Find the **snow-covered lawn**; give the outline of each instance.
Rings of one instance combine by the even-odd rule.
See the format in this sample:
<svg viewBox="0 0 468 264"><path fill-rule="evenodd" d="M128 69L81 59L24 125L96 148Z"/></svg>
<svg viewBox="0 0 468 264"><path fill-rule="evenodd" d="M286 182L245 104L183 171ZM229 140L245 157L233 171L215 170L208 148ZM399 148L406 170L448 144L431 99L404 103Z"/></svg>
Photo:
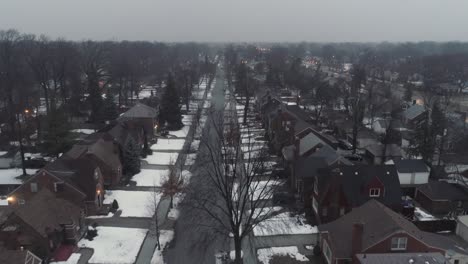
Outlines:
<svg viewBox="0 0 468 264"><path fill-rule="evenodd" d="M186 157L185 165L188 166L190 166L194 164L197 156L197 153L192 153L194 154L188 154Z"/></svg>
<svg viewBox="0 0 468 264"><path fill-rule="evenodd" d="M306 256L300 253L299 252L297 247L295 246L290 246L288 247L280 247L262 248L257 250L257 256L260 263L265 264L269 264L271 260L274 256L287 256L291 257L291 258L301 262L308 262L309 260Z"/></svg>
<svg viewBox="0 0 468 264"><path fill-rule="evenodd" d="M272 198L273 193L273 189L281 183L282 182L276 181L253 181L250 185L249 191L249 195L253 201L259 200L267 200ZM238 197L239 187L238 183L234 183L233 190L234 198L236 201Z"/></svg>
<svg viewBox="0 0 468 264"><path fill-rule="evenodd" d="M262 222L255 226L253 231L255 236L265 236L284 235L307 234L314 234L318 232L317 227L305 223L305 217L302 215L291 216L289 212L283 212L268 219Z"/></svg>
<svg viewBox="0 0 468 264"><path fill-rule="evenodd" d="M167 245L171 242L174 237L174 231L170 230L160 230L160 235L159 239L161 246L161 251L156 248L154 252L153 256L150 263L153 264L164 264L162 253L162 252Z"/></svg>
<svg viewBox="0 0 468 264"><path fill-rule="evenodd" d="M169 134L174 136L176 137L183 138L187 137L188 131L189 133L189 129L190 127L186 125L181 129L176 131L169 131Z"/></svg>
<svg viewBox="0 0 468 264"><path fill-rule="evenodd" d="M67 261L60 261L54 262L50 262L50 264L77 264L79 260L79 259L81 256L82 255L78 253L74 253L72 254L71 254Z"/></svg>
<svg viewBox="0 0 468 264"><path fill-rule="evenodd" d="M165 170L141 169L140 173L137 174L132 177L132 180L135 181L137 186L161 186L164 180L167 176L169 172L169 170Z"/></svg>
<svg viewBox="0 0 468 264"><path fill-rule="evenodd" d="M22 169L13 168L11 169L0 169L0 184L5 185L13 185L17 184L18 185L22 184L22 180L15 178L22 175ZM37 170L35 169L26 169L26 173L30 175L35 174Z"/></svg>
<svg viewBox="0 0 468 264"><path fill-rule="evenodd" d="M450 173L461 173L467 170L468 170L468 165L464 164L447 164L445 168L445 172Z"/></svg>
<svg viewBox="0 0 468 264"><path fill-rule="evenodd" d="M182 150L185 142L185 139L175 139L163 138L159 138L156 144L154 144L151 146L151 150L155 151L162 150L173 150L177 151Z"/></svg>
<svg viewBox="0 0 468 264"><path fill-rule="evenodd" d="M211 100L205 100L204 105L203 103L203 108L206 108L204 109L209 108L211 107Z"/></svg>
<svg viewBox="0 0 468 264"><path fill-rule="evenodd" d="M95 130L93 129L74 129L72 130L71 131L71 132L84 134L88 134L87 135L95 133Z"/></svg>
<svg viewBox="0 0 468 264"><path fill-rule="evenodd" d="M415 218L420 221L430 221L437 220L437 218L430 214L426 212L422 209L418 207L415 207L414 214Z"/></svg>
<svg viewBox="0 0 468 264"><path fill-rule="evenodd" d="M193 115L183 115L182 121L184 125L188 125L192 124L193 119Z"/></svg>
<svg viewBox="0 0 468 264"><path fill-rule="evenodd" d="M153 201L152 192L140 191L131 191L115 190L113 191L106 191L106 196L104 202L106 204L111 204L114 199L118 201L119 208L122 212L120 216L123 217L151 217L152 212L151 212L150 208L154 207ZM162 194L158 192L156 202L159 204Z"/></svg>
<svg viewBox="0 0 468 264"><path fill-rule="evenodd" d="M178 152L173 152L169 153L165 152L153 152L152 155L148 155L147 157L142 160L144 160L148 162L148 164L157 165L169 165L175 163L179 154Z"/></svg>
<svg viewBox="0 0 468 264"><path fill-rule="evenodd" d="M98 235L91 241L83 239L79 242L79 247L94 248L94 253L88 263L132 264L134 263L147 232L145 229L127 228L111 227L102 227L100 226L96 228Z"/></svg>

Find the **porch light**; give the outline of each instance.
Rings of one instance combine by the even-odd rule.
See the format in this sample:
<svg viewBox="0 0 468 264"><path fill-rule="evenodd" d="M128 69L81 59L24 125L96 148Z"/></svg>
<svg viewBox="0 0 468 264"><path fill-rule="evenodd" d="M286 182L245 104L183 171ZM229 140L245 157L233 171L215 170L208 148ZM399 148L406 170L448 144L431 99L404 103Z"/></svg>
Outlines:
<svg viewBox="0 0 468 264"><path fill-rule="evenodd" d="M97 190L97 194L100 195L101 194L101 190Z"/></svg>
<svg viewBox="0 0 468 264"><path fill-rule="evenodd" d="M14 201L14 197L10 196L11 197L7 197L7 201L9 202L13 202Z"/></svg>

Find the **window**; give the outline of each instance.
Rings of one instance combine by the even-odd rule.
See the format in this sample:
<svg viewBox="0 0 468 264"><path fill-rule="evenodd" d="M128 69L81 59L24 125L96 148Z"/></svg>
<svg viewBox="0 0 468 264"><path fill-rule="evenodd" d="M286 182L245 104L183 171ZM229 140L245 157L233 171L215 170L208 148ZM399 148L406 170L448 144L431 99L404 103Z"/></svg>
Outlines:
<svg viewBox="0 0 468 264"><path fill-rule="evenodd" d="M323 242L323 252L325 259L326 257L327 263L331 263L332 256L331 251L326 241L324 239Z"/></svg>
<svg viewBox="0 0 468 264"><path fill-rule="evenodd" d="M406 250L407 244L407 238L405 237L393 237L391 241L391 250Z"/></svg>
<svg viewBox="0 0 468 264"><path fill-rule="evenodd" d="M18 204L20 205L24 205L25 204L25 200L23 199L18 199Z"/></svg>
<svg viewBox="0 0 468 264"><path fill-rule="evenodd" d="M327 207L324 207L322 210L322 216L327 216L328 212Z"/></svg>
<svg viewBox="0 0 468 264"><path fill-rule="evenodd" d="M30 183L31 192L35 192L34 193L38 191L38 187L37 183Z"/></svg>
<svg viewBox="0 0 468 264"><path fill-rule="evenodd" d="M315 198L314 196L313 199L313 208L316 214L317 212L318 214L318 203L316 199Z"/></svg>
<svg viewBox="0 0 468 264"><path fill-rule="evenodd" d="M54 185L54 190L55 192L59 192L63 190L63 183L55 182Z"/></svg>
<svg viewBox="0 0 468 264"><path fill-rule="evenodd" d="M372 197L379 197L380 195L380 189L378 188L371 188L369 191L369 196Z"/></svg>

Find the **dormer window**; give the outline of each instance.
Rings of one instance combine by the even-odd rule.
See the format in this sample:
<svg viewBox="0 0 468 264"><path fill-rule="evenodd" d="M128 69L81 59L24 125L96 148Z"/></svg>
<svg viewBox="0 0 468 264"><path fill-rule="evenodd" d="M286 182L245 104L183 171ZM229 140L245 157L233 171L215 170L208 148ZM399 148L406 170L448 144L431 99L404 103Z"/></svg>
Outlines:
<svg viewBox="0 0 468 264"><path fill-rule="evenodd" d="M391 250L406 250L407 246L407 238L405 237L393 237L391 241Z"/></svg>
<svg viewBox="0 0 468 264"><path fill-rule="evenodd" d="M370 188L369 193L369 197L380 197L380 189L378 188Z"/></svg>

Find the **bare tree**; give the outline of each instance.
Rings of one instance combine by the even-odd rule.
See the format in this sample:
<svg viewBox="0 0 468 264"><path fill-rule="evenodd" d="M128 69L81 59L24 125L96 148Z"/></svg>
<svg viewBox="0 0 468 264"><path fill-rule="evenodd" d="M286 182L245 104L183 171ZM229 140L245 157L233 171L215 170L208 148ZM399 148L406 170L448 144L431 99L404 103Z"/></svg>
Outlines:
<svg viewBox="0 0 468 264"><path fill-rule="evenodd" d="M173 206L173 200L175 195L182 192L184 187L183 170L183 164L181 168L177 168L173 161L170 162L168 174L163 183L162 184L163 194L169 196L170 198L170 207L172 210ZM182 164L180 161L179 164Z"/></svg>
<svg viewBox="0 0 468 264"><path fill-rule="evenodd" d="M155 181L153 184L152 190L149 192L148 199L146 206L147 208L147 212L150 217L149 226L150 235L156 237L157 243L157 249L161 251L160 238L160 225L158 217L158 206L161 198L161 194L157 189L157 185Z"/></svg>
<svg viewBox="0 0 468 264"><path fill-rule="evenodd" d="M201 185L207 189L191 194L191 205L212 220L215 224L208 226L213 231L232 236L234 242L235 254L235 263L242 263L241 249L243 239L249 235L255 226L272 216L273 212L272 207L267 207L267 200L271 199L274 191L280 183L272 178L271 174L263 176L267 163L267 156L266 149L257 145L249 138L242 138L241 129L237 122L234 105L232 103L227 115L212 113L212 125L207 133L211 136L209 140L204 140L203 144L207 150L206 165L202 167L206 176L205 182ZM248 134L251 132L249 126L244 126L242 130ZM258 180L261 175L262 181Z"/></svg>

